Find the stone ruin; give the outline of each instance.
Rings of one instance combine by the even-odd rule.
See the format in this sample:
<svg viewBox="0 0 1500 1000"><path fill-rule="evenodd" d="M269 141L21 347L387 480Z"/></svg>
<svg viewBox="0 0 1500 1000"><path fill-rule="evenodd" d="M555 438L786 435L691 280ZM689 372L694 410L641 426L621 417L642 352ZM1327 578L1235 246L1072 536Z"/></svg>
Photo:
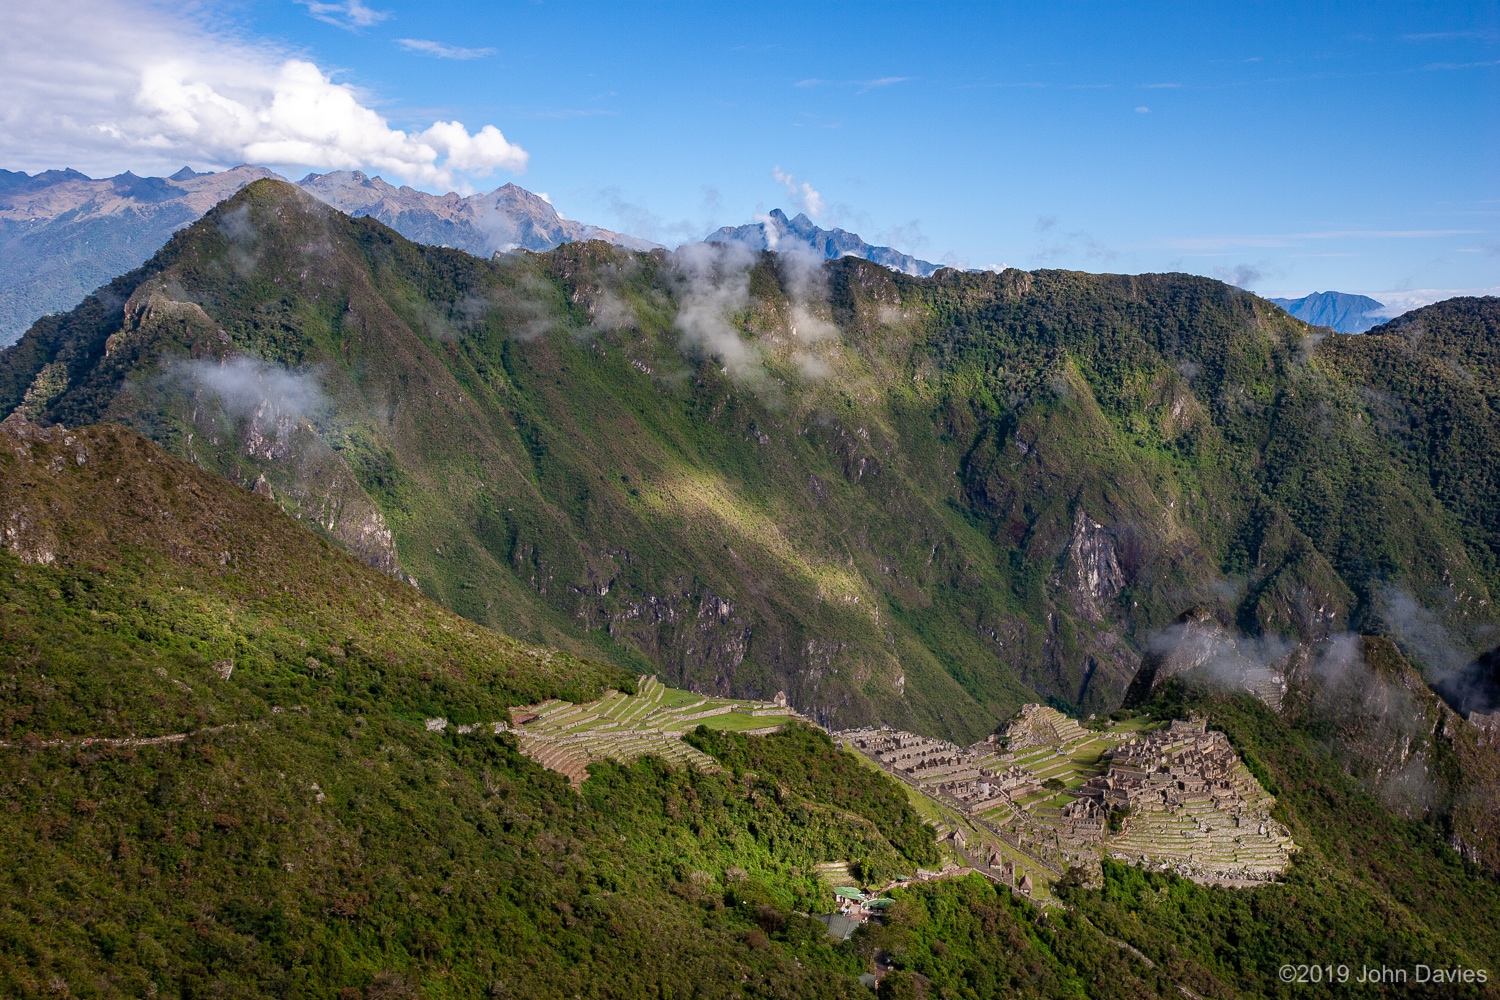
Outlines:
<svg viewBox="0 0 1500 1000"><path fill-rule="evenodd" d="M1164 729L1134 735L1122 730L1091 732L1055 709L1026 704L1004 734L967 747L885 727L850 730L835 734L841 743L861 753L909 785L963 816L977 834L996 837L1038 862L1038 871L1077 864L1097 869L1101 853L1145 865L1170 868L1200 881L1242 885L1273 878L1285 868L1295 847L1286 828L1269 816L1274 802L1245 767L1223 733L1208 730L1205 719L1177 720ZM970 837L967 846L986 855L989 849ZM1001 870L993 853L988 867L992 878ZM1044 779L1049 775L1063 779L1072 792Z"/></svg>
<svg viewBox="0 0 1500 1000"><path fill-rule="evenodd" d="M1052 708L1037 704L1025 704L1017 717L1006 729L1007 746L1012 752L1036 746L1057 746L1087 738L1089 734L1077 721Z"/></svg>

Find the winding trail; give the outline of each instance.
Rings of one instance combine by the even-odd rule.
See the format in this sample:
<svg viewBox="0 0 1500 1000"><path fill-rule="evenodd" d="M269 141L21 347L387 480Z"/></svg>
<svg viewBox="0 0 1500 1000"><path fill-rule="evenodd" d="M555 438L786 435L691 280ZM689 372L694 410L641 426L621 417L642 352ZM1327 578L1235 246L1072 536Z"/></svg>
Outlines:
<svg viewBox="0 0 1500 1000"><path fill-rule="evenodd" d="M154 737L127 737L123 738L81 737L31 741L0 741L0 749L34 749L77 746L82 747L94 746L129 747L157 745L181 742L190 737L215 733L239 727L242 723L232 723L186 732Z"/></svg>

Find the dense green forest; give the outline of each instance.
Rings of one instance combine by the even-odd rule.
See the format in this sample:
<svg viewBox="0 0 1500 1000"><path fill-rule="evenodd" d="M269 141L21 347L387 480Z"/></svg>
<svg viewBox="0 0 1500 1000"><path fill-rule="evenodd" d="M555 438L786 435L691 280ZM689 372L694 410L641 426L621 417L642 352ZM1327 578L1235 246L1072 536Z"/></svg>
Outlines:
<svg viewBox="0 0 1500 1000"><path fill-rule="evenodd" d="M1308 990L1279 981L1282 963L1488 968L1487 985L1340 987L1358 996L1494 996L1500 892L1493 870L1500 773L1495 752L1427 688L1432 672L1494 644L1497 301L1454 299L1353 338L1315 332L1253 296L1204 278L1047 272L903 277L854 259L810 271L772 255L636 255L592 243L491 261L409 242L271 183L253 185L71 313L45 319L1 357L0 548L0 993L22 997L867 997L866 972L886 997L1292 997ZM701 729L688 737L719 769L597 763L580 791L519 753L510 734L424 724L499 722L510 706L631 689L641 672L710 693L775 694L829 726L876 720L965 741L991 731L1025 700L1104 716L1185 612L1287 668L1280 712L1205 675L1142 684L1138 709L1162 720L1206 713L1277 802L1301 852L1282 882L1246 890L1207 886L1105 860L1102 889L1068 876L1041 908L974 874L894 890L888 918L839 943L808 917L834 905L814 866L844 860L872 887L935 860L938 848L901 788L804 724L764 737Z"/></svg>
<svg viewBox="0 0 1500 1000"><path fill-rule="evenodd" d="M1496 545L1492 506L1495 299L1453 300L1357 337L1316 332L1253 294L1189 275L1116 276L1050 271L901 276L852 257L812 270L791 259L710 249L638 255L592 242L489 261L407 242L373 220L346 218L281 183L253 184L184 232L142 269L106 286L71 313L44 319L0 357L0 408L71 426L109 418L137 429L181 457L273 496L286 511L475 622L707 692L767 698L780 689L813 718L838 725L878 720L969 741L1036 697L1085 714L1115 707L1152 635L1191 606L1209 606L1244 632L1310 640L1343 628L1395 634L1392 606L1424 608L1471 654L1493 645Z"/></svg>
<svg viewBox="0 0 1500 1000"><path fill-rule="evenodd" d="M1103 889L1059 887L1066 908L1041 909L976 876L899 889L889 917L840 944L806 916L833 903L813 866L846 859L873 884L933 859L933 842L896 785L804 725L765 738L700 730L692 739L725 765L718 773L669 769L659 761L595 765L581 793L519 754L508 736L428 732L424 716L486 721L509 705L556 694L579 699L630 681L611 666L514 642L444 611L411 588L360 563L262 500L120 428L41 429L13 418L0 429L0 509L13 530L0 557L0 654L4 654L0 927L0 991L19 997L519 997L866 996L857 975L883 969L882 996L1180 996L1179 985L1205 996L1296 995L1274 978L1280 962L1301 960L1482 966L1495 951L1500 887L1447 846L1440 818L1400 820L1369 794L1326 745L1250 700L1164 683L1147 709L1164 717L1206 711L1275 793L1304 853L1282 884L1250 890L1217 889L1109 863ZM1399 995L1462 996L1448 987Z"/></svg>

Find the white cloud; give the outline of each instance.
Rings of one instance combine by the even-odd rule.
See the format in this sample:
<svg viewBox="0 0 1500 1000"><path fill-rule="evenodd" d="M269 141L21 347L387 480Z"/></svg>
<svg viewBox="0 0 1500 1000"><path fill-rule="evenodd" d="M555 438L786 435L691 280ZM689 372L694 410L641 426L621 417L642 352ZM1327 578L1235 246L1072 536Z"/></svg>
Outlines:
<svg viewBox="0 0 1500 1000"><path fill-rule="evenodd" d="M1393 318L1414 309L1451 298L1471 296L1476 297L1500 295L1500 286L1469 288L1382 290L1363 293L1385 305L1382 309L1373 311L1374 315L1386 318Z"/></svg>
<svg viewBox="0 0 1500 1000"><path fill-rule="evenodd" d="M1243 289L1249 289L1263 278L1263 273L1258 266L1247 263L1242 263L1232 268L1217 267L1213 269L1213 277Z"/></svg>
<svg viewBox="0 0 1500 1000"><path fill-rule="evenodd" d="M1139 106L1134 109L1135 113L1145 114L1150 113L1151 109L1146 106Z"/></svg>
<svg viewBox="0 0 1500 1000"><path fill-rule="evenodd" d="M484 57L494 54L494 48L467 48L424 39L401 38L396 40L398 45L409 51L450 60L470 60Z"/></svg>
<svg viewBox="0 0 1500 1000"><path fill-rule="evenodd" d="M821 194L807 182L798 183L793 175L786 173L778 165L773 168L772 176L776 181L784 186L796 205L812 217L817 218L823 214L826 204Z"/></svg>
<svg viewBox="0 0 1500 1000"><path fill-rule="evenodd" d="M418 185L445 189L470 187L469 179L499 170L520 172L528 155L491 124L471 134L459 121L437 122L417 133L392 127L354 86L335 81L315 64L271 47L229 39L142 0L14 0L0 44L0 89L8 98L0 115L0 158L14 168L74 167L89 172L157 172L190 163L199 167L224 167L250 161L293 173L303 169L368 169ZM368 8L349 3L339 7L363 17Z"/></svg>
<svg viewBox="0 0 1500 1000"><path fill-rule="evenodd" d="M344 2L321 2L321 0L295 0L301 5L307 7L311 16L320 21L348 30L372 26L390 17L390 11L376 11L358 0L344 0Z"/></svg>
<svg viewBox="0 0 1500 1000"><path fill-rule="evenodd" d="M219 361L206 359L181 361L170 371L186 381L191 387L204 390L219 398L226 412L232 417L247 417L266 407L274 414L283 413L298 417L315 417L325 412L330 407L315 373L309 370L294 371L247 356L235 356Z"/></svg>
<svg viewBox="0 0 1500 1000"><path fill-rule="evenodd" d="M760 351L742 338L733 321L734 316L749 305L749 272L757 256L742 244L687 243L667 257L669 268L677 283L678 309L675 325L681 336L681 346L689 352L707 354L723 366L725 372L740 380L755 380L761 360Z"/></svg>

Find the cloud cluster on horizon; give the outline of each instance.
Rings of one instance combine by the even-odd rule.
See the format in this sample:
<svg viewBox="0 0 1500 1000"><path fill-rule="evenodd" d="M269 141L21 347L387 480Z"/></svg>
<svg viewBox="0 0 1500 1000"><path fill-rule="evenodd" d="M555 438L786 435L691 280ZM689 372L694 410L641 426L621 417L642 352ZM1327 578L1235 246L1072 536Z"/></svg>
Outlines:
<svg viewBox="0 0 1500 1000"><path fill-rule="evenodd" d="M96 168L125 160L144 170L170 170L185 163L225 168L245 161L290 170L368 169L421 186L467 190L473 177L524 170L529 154L489 124L472 133L459 121L439 121L412 133L392 126L353 85L337 82L316 64L274 48L221 37L145 0L15 0L0 45L0 86L10 98L0 116L0 156L15 166ZM314 4L339 10L351 17L378 14L359 4Z"/></svg>

